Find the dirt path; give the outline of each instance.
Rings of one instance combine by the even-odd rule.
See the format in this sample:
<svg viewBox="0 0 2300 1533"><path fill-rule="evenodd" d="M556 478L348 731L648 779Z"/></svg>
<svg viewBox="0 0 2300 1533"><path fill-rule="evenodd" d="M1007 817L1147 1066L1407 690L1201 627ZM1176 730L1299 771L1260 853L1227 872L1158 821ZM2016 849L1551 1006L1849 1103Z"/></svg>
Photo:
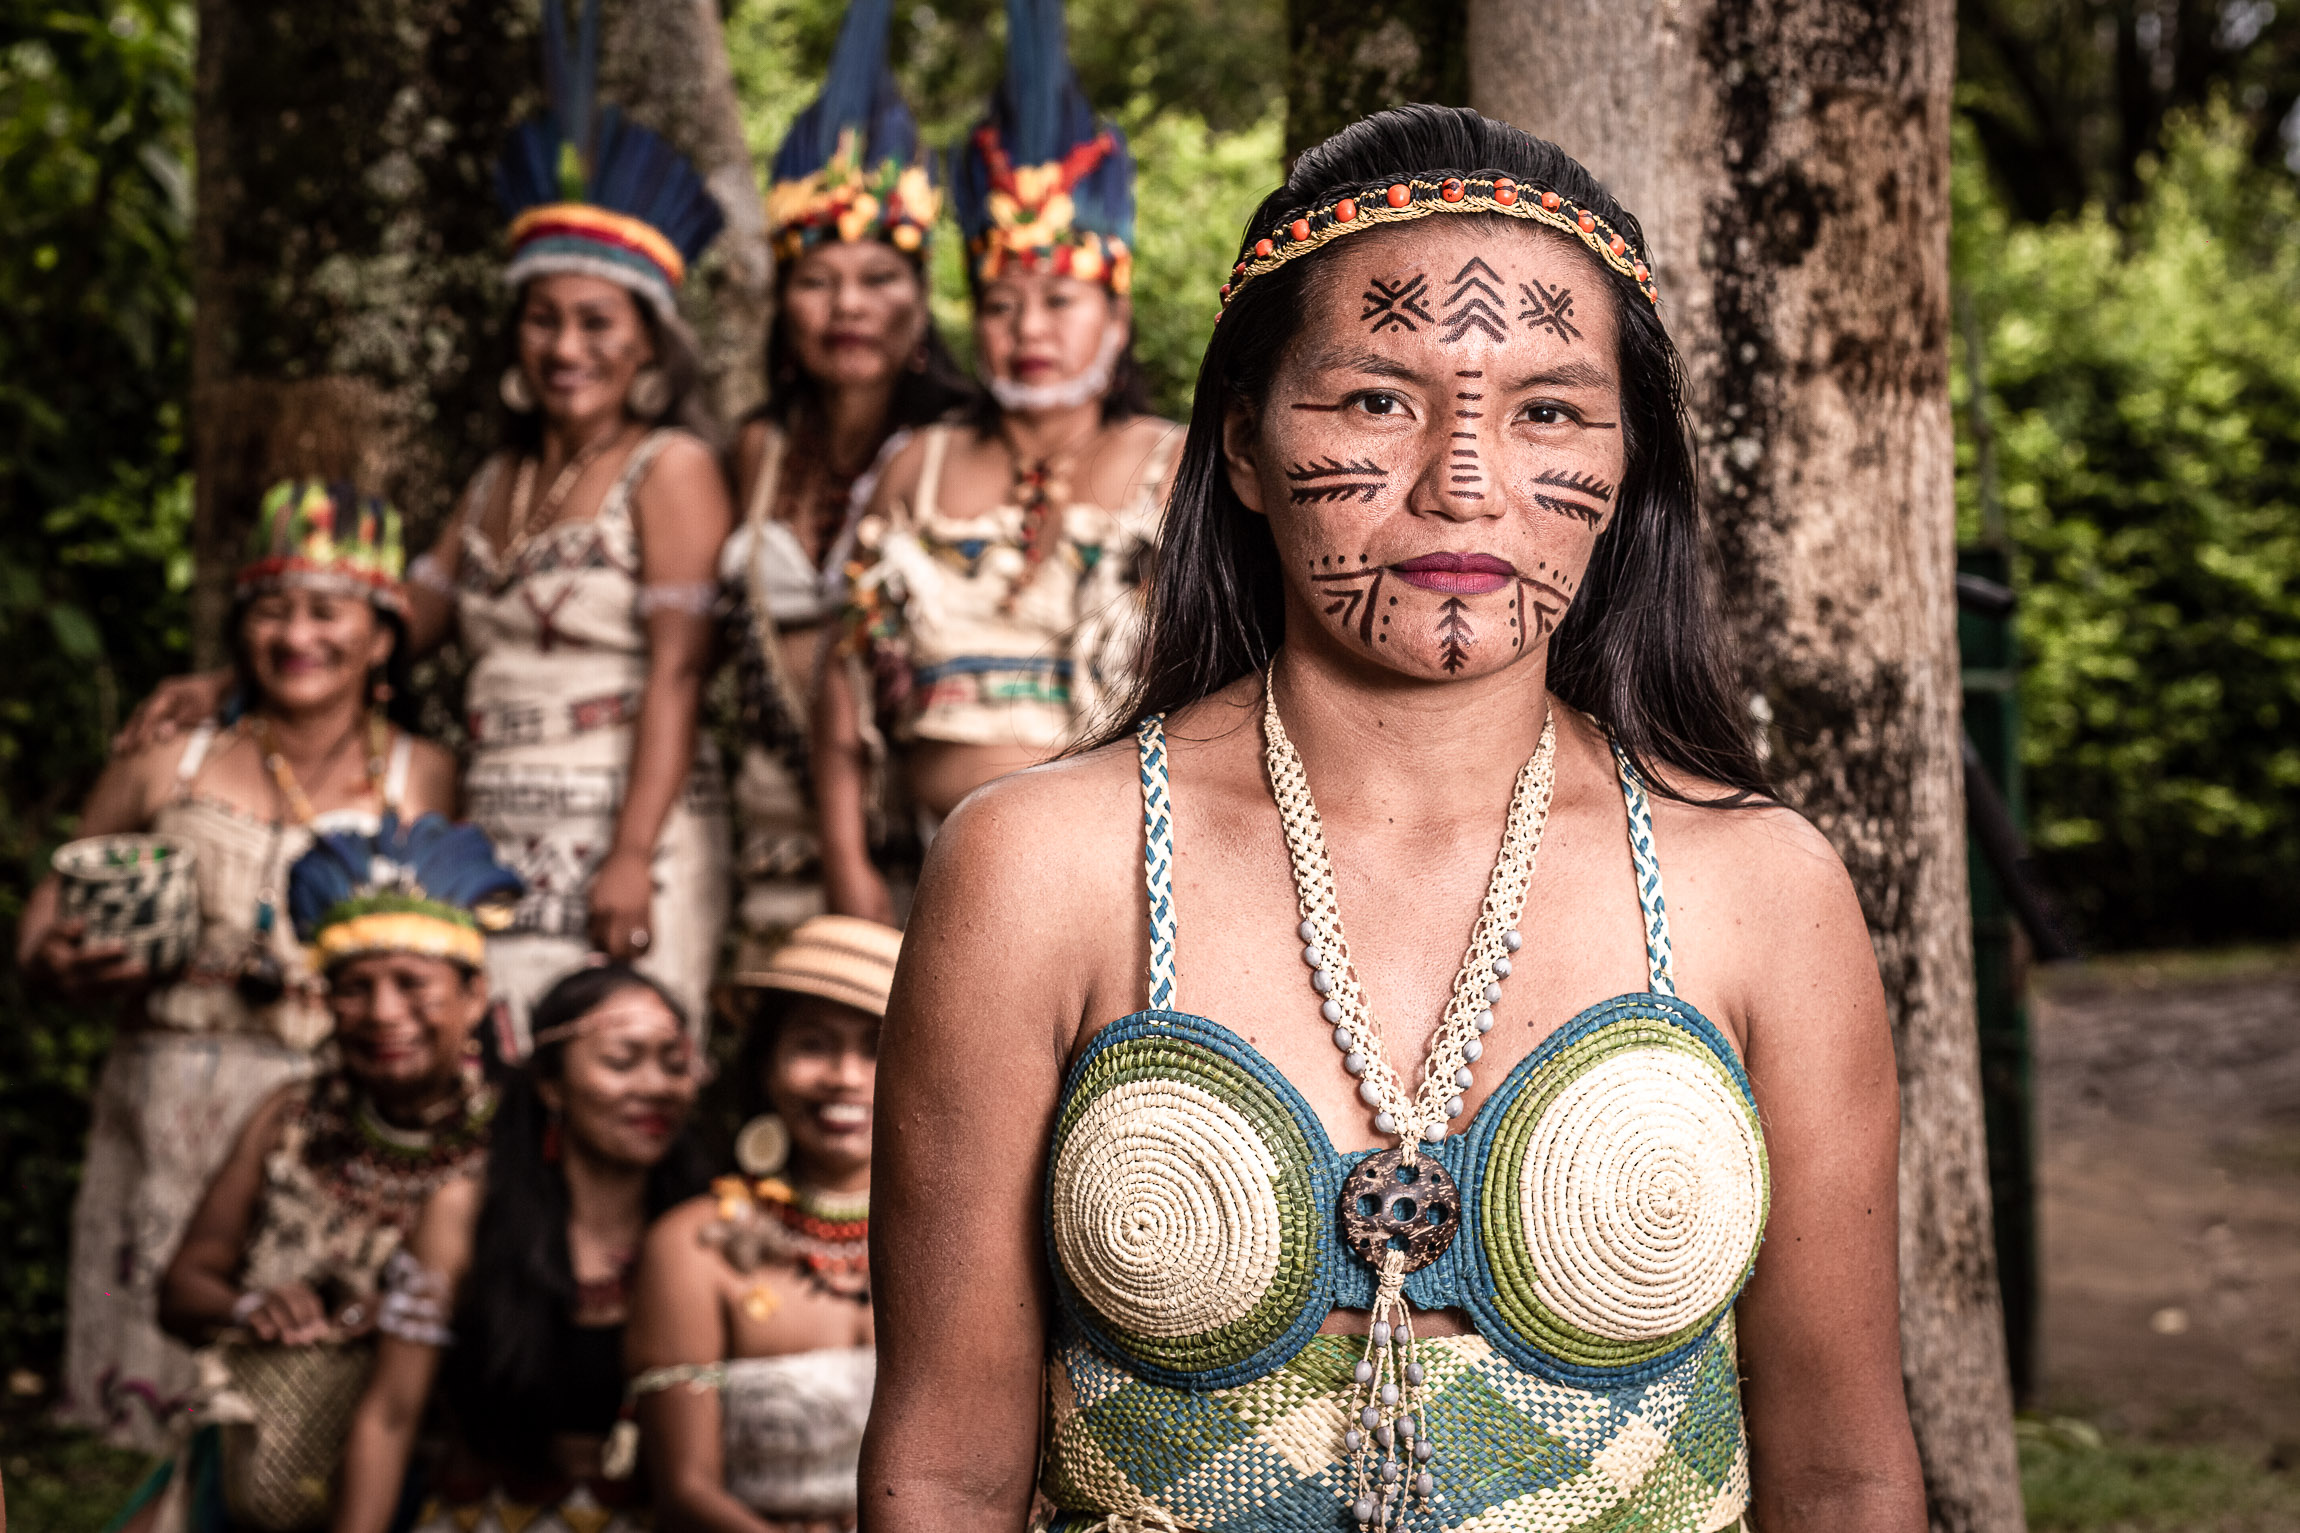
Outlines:
<svg viewBox="0 0 2300 1533"><path fill-rule="evenodd" d="M2221 977L2142 967L2077 971L2041 984L2033 1006L2044 1304L2040 1378L2045 1408L2082 1414L2112 1430L2159 1438L2260 1444L2300 1461L2300 967L2286 966Z"/></svg>

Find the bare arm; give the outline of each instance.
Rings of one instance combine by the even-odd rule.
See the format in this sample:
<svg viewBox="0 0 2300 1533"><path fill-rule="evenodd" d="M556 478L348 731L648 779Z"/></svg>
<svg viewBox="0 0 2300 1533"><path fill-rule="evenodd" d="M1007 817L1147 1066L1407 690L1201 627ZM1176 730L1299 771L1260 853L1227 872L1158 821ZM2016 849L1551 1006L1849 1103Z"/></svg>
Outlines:
<svg viewBox="0 0 2300 1533"><path fill-rule="evenodd" d="M413 1444L440 1362L439 1348L386 1333L379 1335L376 1364L354 1414L346 1441L341 1481L333 1524L334 1533L385 1533L398 1506ZM456 1177L429 1197L405 1249L418 1264L453 1291L468 1273L475 1229L484 1199L484 1186L476 1178Z"/></svg>
<svg viewBox="0 0 2300 1533"><path fill-rule="evenodd" d="M1743 948L1762 959L1747 984L1748 1066L1767 1137L1773 1194L1765 1245L1736 1313L1757 1525L1772 1533L1859 1529L1869 1533L1922 1533L1927 1521L1923 1485L1903 1392L1898 1331L1897 1212L1898 1103L1895 1059L1873 952L1851 882L1819 833L1785 814L1766 816L1768 876L1744 884L1769 891L1743 926Z"/></svg>
<svg viewBox="0 0 2300 1533"><path fill-rule="evenodd" d="M632 1373L679 1364L714 1365L729 1356L731 1341L713 1266L719 1259L699 1242L699 1231L714 1213L710 1199L703 1197L670 1212L649 1232L634 1285L626 1341L626 1361ZM769 1525L725 1489L721 1405L718 1390L677 1385L641 1395L636 1402L660 1527L667 1533L766 1533Z"/></svg>
<svg viewBox="0 0 2300 1533"><path fill-rule="evenodd" d="M1034 800L1040 774L1030 772L977 791L948 820L925 870L886 1024L877 1088L872 1269L880 1354L877 1391L861 1464L860 1503L872 1533L1010 1533L1024 1525L1032 1499L1050 1288L1039 1247L1041 1178L1062 1072L1083 1009L1079 964L1063 962L1064 949L1089 939L1068 910L1050 910L1043 894L1076 878L1068 839L1051 831L1063 818Z"/></svg>
<svg viewBox="0 0 2300 1533"><path fill-rule="evenodd" d="M239 1277L263 1188L265 1162L278 1147L289 1116L299 1106L305 1088L300 1083L280 1089L254 1113L194 1213L182 1244L164 1275L158 1315L165 1330L195 1346L235 1321L234 1308L242 1296ZM306 1284L290 1283L266 1293L260 1306L240 1319L263 1340L301 1345L322 1338L330 1320L318 1297Z"/></svg>
<svg viewBox="0 0 2300 1533"><path fill-rule="evenodd" d="M628 961L642 952L632 933L652 929L652 856L664 822L685 787L694 759L698 711L714 638L708 614L659 608L648 616L648 670L640 701L631 767L611 849L595 874L589 894L591 941L615 960ZM642 551L642 582L649 586L702 587L715 581L717 556L731 526L731 510L718 463L700 443L682 437L665 447L637 490L635 507Z"/></svg>

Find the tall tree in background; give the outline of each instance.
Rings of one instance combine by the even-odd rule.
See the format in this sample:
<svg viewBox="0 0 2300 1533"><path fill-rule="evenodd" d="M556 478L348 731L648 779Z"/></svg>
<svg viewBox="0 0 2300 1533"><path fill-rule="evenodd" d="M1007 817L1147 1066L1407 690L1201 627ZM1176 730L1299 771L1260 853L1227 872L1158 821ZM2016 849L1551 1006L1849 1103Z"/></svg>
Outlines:
<svg viewBox="0 0 2300 1533"><path fill-rule="evenodd" d="M1953 455L1947 382L1950 96L1954 40L1951 0L1474 0L1469 25L1472 101L1579 156L1644 222L1670 328L1685 356L1718 572L1753 712L1767 723L1775 784L1840 850L1862 900L1887 992L1902 1089L1901 1266L1905 1379L1936 1529L1998 1533L2022 1527L1979 1101L1959 755L1959 689L1953 599Z"/></svg>
<svg viewBox="0 0 2300 1533"><path fill-rule="evenodd" d="M421 532L434 527L489 444L497 376L506 360L493 161L506 131L537 101L536 8L525 0L365 0L319 7L280 0L200 0L194 131L200 178L195 227L191 437L195 473L193 635L196 661L218 659L228 579L253 493L288 471L354 477L392 494ZM736 410L756 399L769 286L762 215L711 0L621 0L606 7L603 80L610 98L688 153L727 209L729 227L688 292L719 405Z"/></svg>
<svg viewBox="0 0 2300 1533"><path fill-rule="evenodd" d="M1287 0L1288 66L1286 148L1289 159L1365 115L1404 103L1467 104L1470 84L1464 40L1468 17L1467 0L1363 0L1355 5L1337 6L1316 0Z"/></svg>

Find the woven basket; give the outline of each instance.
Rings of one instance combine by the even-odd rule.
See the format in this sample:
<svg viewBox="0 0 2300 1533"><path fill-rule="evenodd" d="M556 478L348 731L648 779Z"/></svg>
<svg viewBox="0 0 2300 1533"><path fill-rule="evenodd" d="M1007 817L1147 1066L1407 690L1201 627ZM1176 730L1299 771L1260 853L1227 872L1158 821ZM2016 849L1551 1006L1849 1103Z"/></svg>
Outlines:
<svg viewBox="0 0 2300 1533"><path fill-rule="evenodd" d="M223 1498L234 1525L264 1533L308 1533L328 1526L331 1480L341 1460L352 1416L368 1379L374 1352L364 1343L323 1343L293 1347L238 1341L220 1348L243 1419L225 1422L221 1430Z"/></svg>
<svg viewBox="0 0 2300 1533"><path fill-rule="evenodd" d="M59 904L63 919L85 921L87 940L123 942L130 958L141 961L155 977L163 977L183 967L200 934L200 908L193 847L179 840L145 835L107 835L74 841L57 850L51 862L60 879Z"/></svg>

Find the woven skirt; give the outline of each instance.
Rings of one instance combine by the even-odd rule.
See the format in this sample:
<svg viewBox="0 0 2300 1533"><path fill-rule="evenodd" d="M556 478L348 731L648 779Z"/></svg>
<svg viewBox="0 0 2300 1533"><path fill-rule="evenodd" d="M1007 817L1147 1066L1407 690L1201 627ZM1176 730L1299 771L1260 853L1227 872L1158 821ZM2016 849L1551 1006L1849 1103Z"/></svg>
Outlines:
<svg viewBox="0 0 2300 1533"><path fill-rule="evenodd" d="M1425 1339L1417 1347L1430 1381L1425 1433L1437 1452L1431 1468L1443 1505L1414 1510L1404 1527L1487 1533L1558 1533L1633 1526L1647 1533L1717 1533L1738 1527L1749 1493L1730 1320L1703 1346L1661 1377L1615 1392L1562 1387L1520 1370L1476 1335ZM1320 1335L1273 1373L1238 1387L1194 1393L1141 1380L1071 1332L1058 1335L1048 1370L1047 1438L1040 1474L1041 1527L1051 1533L1356 1533L1350 1463L1343 1444L1364 1338Z"/></svg>

